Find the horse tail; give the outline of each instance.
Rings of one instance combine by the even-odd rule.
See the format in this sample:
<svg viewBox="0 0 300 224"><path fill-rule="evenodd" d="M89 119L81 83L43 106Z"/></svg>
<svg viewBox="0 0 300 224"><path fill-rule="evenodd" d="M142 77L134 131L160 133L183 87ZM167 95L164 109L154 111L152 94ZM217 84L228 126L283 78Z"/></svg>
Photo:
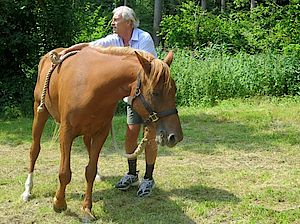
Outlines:
<svg viewBox="0 0 300 224"><path fill-rule="evenodd" d="M79 51L73 51L61 56L54 50L53 50L49 52L50 62L51 60L52 64L46 76L45 81L42 92L40 104L37 109L38 114L39 113L43 112L45 101L45 97L47 89L48 90L50 78L56 66L63 62L66 58L77 53ZM47 57L45 55L44 58L42 58L41 62L40 62L41 66L42 66L45 60L43 60ZM42 65L41 63L42 62L43 62ZM40 68L39 69L40 71Z"/></svg>
<svg viewBox="0 0 300 224"><path fill-rule="evenodd" d="M45 100L46 91L48 90L50 78L53 71L57 65L53 64L52 64L46 76L42 92L41 97L40 105L38 106L37 111L39 113L43 112L44 108Z"/></svg>

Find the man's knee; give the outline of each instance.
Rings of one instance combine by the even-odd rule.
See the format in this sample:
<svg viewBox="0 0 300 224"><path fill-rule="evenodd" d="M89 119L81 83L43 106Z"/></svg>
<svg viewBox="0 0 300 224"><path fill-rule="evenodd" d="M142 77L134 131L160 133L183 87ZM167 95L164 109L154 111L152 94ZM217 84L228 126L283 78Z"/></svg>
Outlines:
<svg viewBox="0 0 300 224"><path fill-rule="evenodd" d="M139 133L140 129L140 125L138 124L130 124L127 126L126 137L130 139L134 139L136 138L137 140Z"/></svg>
<svg viewBox="0 0 300 224"><path fill-rule="evenodd" d="M126 153L132 153L135 149L137 146L138 138L140 129L140 125L128 125L127 128L126 134L125 147Z"/></svg>

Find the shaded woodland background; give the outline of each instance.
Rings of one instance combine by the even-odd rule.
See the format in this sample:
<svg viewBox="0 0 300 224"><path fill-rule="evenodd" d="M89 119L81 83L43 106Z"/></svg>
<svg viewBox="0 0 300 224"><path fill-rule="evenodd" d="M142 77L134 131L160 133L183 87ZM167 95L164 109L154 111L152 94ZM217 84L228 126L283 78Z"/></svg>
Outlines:
<svg viewBox="0 0 300 224"><path fill-rule="evenodd" d="M0 71L0 117L16 117L32 115L33 90L37 75L37 67L40 57L52 49L59 47L67 47L75 43L91 41L111 33L110 22L113 8L124 4L133 7L141 21L141 28L151 33L156 43L159 55L163 56L168 49L173 49L175 53L175 60L172 69L179 90L177 100L179 105L188 106L200 104L208 104L213 105L222 99L238 97L247 97L259 95L270 95L280 96L300 94L300 69L299 65L300 53L300 0L261 0L257 1L233 0L204 0L200 1L184 0L129 0L125 1L109 0L104 1L96 0L71 0L67 1L59 0L0 0Z"/></svg>

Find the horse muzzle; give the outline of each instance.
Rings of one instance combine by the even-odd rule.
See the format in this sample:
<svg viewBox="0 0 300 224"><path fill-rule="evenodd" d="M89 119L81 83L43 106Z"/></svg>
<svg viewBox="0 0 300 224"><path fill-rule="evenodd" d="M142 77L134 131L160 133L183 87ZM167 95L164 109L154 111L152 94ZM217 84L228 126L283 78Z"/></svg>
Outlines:
<svg viewBox="0 0 300 224"><path fill-rule="evenodd" d="M173 147L179 142L183 139L182 133L180 134L171 133L167 133L166 131L161 130L157 136L156 134L156 140L157 144L161 145L162 146Z"/></svg>

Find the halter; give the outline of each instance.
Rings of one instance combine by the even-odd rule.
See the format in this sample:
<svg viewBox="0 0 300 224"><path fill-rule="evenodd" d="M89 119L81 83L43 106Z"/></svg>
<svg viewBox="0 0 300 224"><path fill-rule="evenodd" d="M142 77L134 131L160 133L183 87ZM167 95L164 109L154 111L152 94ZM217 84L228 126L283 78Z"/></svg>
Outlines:
<svg viewBox="0 0 300 224"><path fill-rule="evenodd" d="M131 106L132 107L134 99L139 98L141 101L144 107L148 112L149 113L149 117L145 120L144 119L144 123L146 126L151 123L154 122L158 121L160 118L168 116L173 114L177 114L178 112L176 108L174 108L167 110L159 112L154 111L146 100L141 92L141 86L142 84L140 75L138 75L137 78L137 83L135 92L134 96L130 96L129 95L127 104Z"/></svg>

